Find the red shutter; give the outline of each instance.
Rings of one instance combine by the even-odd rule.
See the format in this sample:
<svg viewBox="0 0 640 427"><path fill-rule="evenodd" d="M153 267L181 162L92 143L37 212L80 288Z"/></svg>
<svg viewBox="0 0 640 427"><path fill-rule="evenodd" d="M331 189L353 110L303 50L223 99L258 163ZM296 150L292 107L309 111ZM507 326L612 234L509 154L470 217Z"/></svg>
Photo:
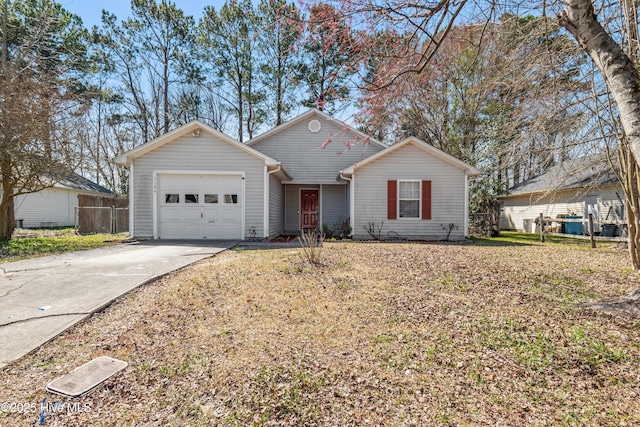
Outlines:
<svg viewBox="0 0 640 427"><path fill-rule="evenodd" d="M388 219L397 219L397 180L388 180L388 189L387 193L388 197Z"/></svg>
<svg viewBox="0 0 640 427"><path fill-rule="evenodd" d="M431 220L431 180L422 180L422 220Z"/></svg>

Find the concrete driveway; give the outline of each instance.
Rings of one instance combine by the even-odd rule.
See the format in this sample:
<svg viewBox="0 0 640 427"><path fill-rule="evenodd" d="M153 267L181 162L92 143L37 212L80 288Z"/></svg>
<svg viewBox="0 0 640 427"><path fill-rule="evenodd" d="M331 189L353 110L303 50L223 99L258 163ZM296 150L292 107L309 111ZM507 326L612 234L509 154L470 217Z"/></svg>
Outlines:
<svg viewBox="0 0 640 427"><path fill-rule="evenodd" d="M7 263L0 264L0 367L28 353L56 336L71 326L111 303L116 298L143 284L194 262L214 255L237 244L232 241L146 241Z"/></svg>

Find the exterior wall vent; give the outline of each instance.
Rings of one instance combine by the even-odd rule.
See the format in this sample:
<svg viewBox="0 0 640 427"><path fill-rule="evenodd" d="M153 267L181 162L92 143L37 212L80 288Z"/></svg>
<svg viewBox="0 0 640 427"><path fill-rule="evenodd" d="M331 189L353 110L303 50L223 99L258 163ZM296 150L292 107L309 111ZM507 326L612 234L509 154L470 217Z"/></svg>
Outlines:
<svg viewBox="0 0 640 427"><path fill-rule="evenodd" d="M321 129L321 123L317 120L313 119L315 120L311 120L308 125L308 128L310 132L315 133L319 132Z"/></svg>

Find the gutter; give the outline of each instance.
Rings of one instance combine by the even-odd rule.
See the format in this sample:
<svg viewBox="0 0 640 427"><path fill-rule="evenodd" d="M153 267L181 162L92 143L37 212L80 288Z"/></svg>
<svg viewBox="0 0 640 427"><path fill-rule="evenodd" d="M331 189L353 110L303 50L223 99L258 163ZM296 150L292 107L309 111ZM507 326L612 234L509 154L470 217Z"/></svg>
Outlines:
<svg viewBox="0 0 640 427"><path fill-rule="evenodd" d="M278 163L278 167L271 171L267 170L265 175L264 192L265 196L263 210L264 208L264 237L268 239L270 232L270 219L269 215L270 195L270 175L278 172L282 170L282 166L281 163ZM269 169L266 165L264 169Z"/></svg>
<svg viewBox="0 0 640 427"><path fill-rule="evenodd" d="M351 237L353 237L354 229L354 225L355 217L354 219L355 209L355 205L354 194L355 190L353 181L354 173L351 178L347 178L347 177L343 175L343 171L340 171L339 174L340 178L349 182L350 183L349 187L350 195L350 218L349 216L351 231Z"/></svg>

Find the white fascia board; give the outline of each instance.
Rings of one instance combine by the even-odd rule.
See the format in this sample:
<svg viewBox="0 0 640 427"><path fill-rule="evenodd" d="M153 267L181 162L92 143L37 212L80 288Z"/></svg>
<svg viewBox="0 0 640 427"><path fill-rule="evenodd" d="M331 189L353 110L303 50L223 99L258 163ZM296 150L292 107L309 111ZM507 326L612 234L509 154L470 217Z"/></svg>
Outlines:
<svg viewBox="0 0 640 427"><path fill-rule="evenodd" d="M436 157L460 169L464 170L466 175L472 176L481 174L481 171L474 167L428 144L414 137L410 137L391 146L371 156L344 169L341 173L348 174L353 174L356 169L368 164L401 148L408 144L411 144Z"/></svg>
<svg viewBox="0 0 640 427"><path fill-rule="evenodd" d="M348 130L349 133L352 133L359 137L368 141L382 148L387 148L387 145L379 141L349 125L317 109L311 109L296 117L268 131L263 133L252 139L246 144L250 147L294 125L314 116L319 116L325 120L336 123Z"/></svg>
<svg viewBox="0 0 640 427"><path fill-rule="evenodd" d="M118 156L113 159L114 163L127 166L131 165L134 159L175 140L181 137L197 130L202 130L227 143L240 149L257 158L264 160L266 165L278 165L277 161L257 151L202 122L194 120L163 135L139 146Z"/></svg>

